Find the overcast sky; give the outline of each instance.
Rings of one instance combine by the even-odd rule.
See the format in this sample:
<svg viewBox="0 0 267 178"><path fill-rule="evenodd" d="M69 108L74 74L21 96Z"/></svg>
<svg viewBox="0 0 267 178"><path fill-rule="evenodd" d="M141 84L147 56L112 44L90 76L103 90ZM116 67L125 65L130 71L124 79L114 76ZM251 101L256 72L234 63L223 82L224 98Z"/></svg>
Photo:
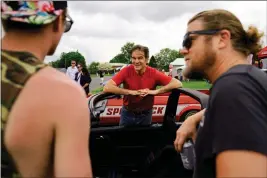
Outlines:
<svg viewBox="0 0 267 178"><path fill-rule="evenodd" d="M148 46L152 55L158 52L163 48L177 49L181 48L182 39L187 27L187 21L195 14L204 10L218 8L229 10L235 14L241 21L247 30L248 25L253 25L257 27L266 34L267 32L266 17L267 1L189 1L136 1L69 1L69 11L71 16L75 22L71 31L64 35L58 47L54 57L47 58L46 62L56 59L62 52L66 52L74 50L79 50L85 57L88 65L91 61L107 62L120 52L120 48L127 42L131 42ZM264 35L264 44L267 45L266 42L267 37Z"/></svg>

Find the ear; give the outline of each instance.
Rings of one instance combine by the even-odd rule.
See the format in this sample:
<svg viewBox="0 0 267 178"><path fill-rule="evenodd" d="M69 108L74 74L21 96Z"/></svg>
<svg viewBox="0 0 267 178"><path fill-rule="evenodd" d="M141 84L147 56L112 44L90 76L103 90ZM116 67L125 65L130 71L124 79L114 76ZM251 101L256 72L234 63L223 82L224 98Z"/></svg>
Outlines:
<svg viewBox="0 0 267 178"><path fill-rule="evenodd" d="M231 34L229 30L221 30L220 33L220 35L218 47L220 48L224 48L228 46L230 44L231 40Z"/></svg>

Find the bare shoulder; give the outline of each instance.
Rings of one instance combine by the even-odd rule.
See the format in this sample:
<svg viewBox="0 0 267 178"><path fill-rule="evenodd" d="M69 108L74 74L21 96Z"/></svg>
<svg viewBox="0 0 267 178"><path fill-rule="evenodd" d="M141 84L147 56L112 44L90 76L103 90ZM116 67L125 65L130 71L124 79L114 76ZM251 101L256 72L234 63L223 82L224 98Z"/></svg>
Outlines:
<svg viewBox="0 0 267 178"><path fill-rule="evenodd" d="M30 78L19 95L11 110L6 128L5 137L5 142L12 155L19 164L24 166L26 161L36 165L45 166L50 154L52 140L55 136L61 140L72 137L65 134L74 132L73 137L78 138L88 137L90 128L90 116L85 93L81 87L76 82L71 80L64 74L50 67L46 67L35 74ZM36 171L41 173L41 169ZM25 155L31 155L26 158ZM62 141L65 143L68 141Z"/></svg>
<svg viewBox="0 0 267 178"><path fill-rule="evenodd" d="M50 67L46 67L38 72L33 76L28 81L18 99L21 98L21 101L28 101L22 106L26 111L28 107L29 108L33 108L40 113L39 118L45 117L53 119L68 118L68 114L76 111L79 112L88 110L87 105L87 101L85 93L81 86L74 81L67 77L64 73L60 72L55 69Z"/></svg>
<svg viewBox="0 0 267 178"><path fill-rule="evenodd" d="M43 92L46 92L53 96L53 93L58 94L59 94L58 97L63 96L63 97L68 96L72 93L68 93L70 92L75 92L76 96L80 96L85 97L85 94L83 90L76 82L72 80L65 74L56 70L56 69L49 67L47 67L38 73L31 79L32 87L36 87L40 89L44 90L43 87L48 90ZM38 85L36 84L42 81L42 84Z"/></svg>
<svg viewBox="0 0 267 178"><path fill-rule="evenodd" d="M51 107L51 105L58 108L63 108L65 109L70 108L74 109L77 107L86 106L87 99L84 91L80 85L76 82L72 80L65 74L56 70L56 69L50 67L46 67L48 68L44 69L37 74L32 79L31 83L32 89L36 90L37 91L42 91L42 93L40 93L40 97ZM42 81L41 83L39 82Z"/></svg>

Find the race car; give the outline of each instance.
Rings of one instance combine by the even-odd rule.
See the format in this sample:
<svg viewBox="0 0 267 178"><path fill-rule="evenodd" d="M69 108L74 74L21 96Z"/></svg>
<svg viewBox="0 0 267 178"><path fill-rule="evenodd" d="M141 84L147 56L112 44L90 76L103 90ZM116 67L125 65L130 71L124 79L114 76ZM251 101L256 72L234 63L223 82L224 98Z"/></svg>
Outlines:
<svg viewBox="0 0 267 178"><path fill-rule="evenodd" d="M103 121L105 114L115 113L112 117L116 116L117 112L119 113L119 108L114 107L115 106L110 107L111 101L114 102L117 100L121 102L121 96L109 93L99 93L91 96L88 102L92 123L91 122L90 143L90 154L94 176L97 177L111 177L115 178L124 177L164 177L176 177L191 178L194 170L186 170L183 166L180 154L175 151L173 144L176 134L176 130L180 127L181 123L177 118L177 111L180 110L182 104L181 100L192 98L199 109L203 109L207 107L208 100L209 96L204 92L182 88L172 90L169 94L161 96L155 96L160 98L155 102L162 101L162 104L159 103L154 110L154 114L153 118L157 117L158 112L162 113L162 119L153 123L148 126L134 126L130 127L118 126L117 120L115 125L104 124ZM162 110L161 106L165 106Z"/></svg>
<svg viewBox="0 0 267 178"><path fill-rule="evenodd" d="M104 111L100 113L99 118L98 116L99 123L101 126L105 126L118 125L120 118L121 111L123 103L123 96L118 96L115 98L111 98L102 104L106 106L105 107ZM176 117L176 121L179 122L183 122L185 119L194 114L200 110L200 105L196 100L189 96L185 95L181 95L181 96L179 100L179 105L177 106ZM165 110L166 110L167 101L170 93L167 93L155 96L153 110L152 119L152 123L162 123ZM198 91L203 93L209 95L209 90L198 90ZM264 72L267 73L267 69L260 69ZM91 100L94 95L89 98L89 100ZM95 119L97 118L91 118L93 120L97 120Z"/></svg>
<svg viewBox="0 0 267 178"><path fill-rule="evenodd" d="M98 119L100 125L105 126L118 125L120 118L121 111L123 103L123 96L119 96L116 98L111 98L102 103L105 107L104 111L100 114ZM182 122L189 116L194 114L200 110L200 104L196 100L189 96L185 95L181 95L177 109L176 114L176 121ZM152 118L152 123L162 123L163 119L163 116L165 112L168 98L170 93L166 93L159 95L155 96L153 109ZM205 94L209 94L209 90L197 90ZM94 95L89 98L89 102L94 96ZM91 118L92 120L96 120L96 118Z"/></svg>

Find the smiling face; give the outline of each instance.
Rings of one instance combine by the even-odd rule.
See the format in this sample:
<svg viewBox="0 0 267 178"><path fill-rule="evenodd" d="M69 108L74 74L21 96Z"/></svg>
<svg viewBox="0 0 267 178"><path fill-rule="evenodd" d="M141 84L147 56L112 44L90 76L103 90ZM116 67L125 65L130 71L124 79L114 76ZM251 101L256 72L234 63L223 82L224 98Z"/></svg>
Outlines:
<svg viewBox="0 0 267 178"><path fill-rule="evenodd" d="M212 35L192 34L190 34L189 37L191 39L192 43L191 47L188 48L190 49L184 48L179 53L183 54L185 59L186 67L183 72L183 73L185 77L189 77L195 72L205 73L205 71L211 67L215 62L216 58L216 54L214 50L213 51L212 40ZM187 32L197 31L200 30L204 30L203 24L201 20L195 20L188 25Z"/></svg>
<svg viewBox="0 0 267 178"><path fill-rule="evenodd" d="M147 64L148 59L145 58L145 54L144 51L142 51L138 49L137 49L133 51L132 54L131 58L132 64L133 64L135 69L137 73L144 72L146 67L146 62Z"/></svg>

